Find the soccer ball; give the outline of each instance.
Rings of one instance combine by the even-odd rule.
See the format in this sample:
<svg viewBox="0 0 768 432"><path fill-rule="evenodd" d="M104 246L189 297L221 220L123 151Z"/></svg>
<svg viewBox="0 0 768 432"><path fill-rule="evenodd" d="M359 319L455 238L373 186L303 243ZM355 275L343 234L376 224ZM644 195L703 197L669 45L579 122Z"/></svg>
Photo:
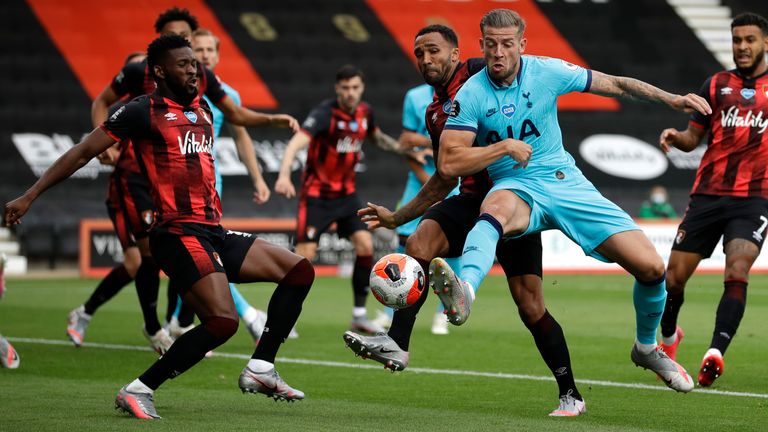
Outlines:
<svg viewBox="0 0 768 432"><path fill-rule="evenodd" d="M396 309L401 309L411 306L416 303L425 287L425 274L419 263L413 258L405 254L393 253L382 257L374 266L370 276L370 284L371 292L378 301L384 305Z"/></svg>

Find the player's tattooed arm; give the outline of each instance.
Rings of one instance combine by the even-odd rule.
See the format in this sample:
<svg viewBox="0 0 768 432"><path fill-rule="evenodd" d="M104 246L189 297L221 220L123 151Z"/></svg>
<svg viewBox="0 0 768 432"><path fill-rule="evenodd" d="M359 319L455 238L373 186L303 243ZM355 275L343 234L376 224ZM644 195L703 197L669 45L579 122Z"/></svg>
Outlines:
<svg viewBox="0 0 768 432"><path fill-rule="evenodd" d="M588 91L598 95L665 104L676 110L690 113L696 111L704 115L711 115L711 108L705 99L698 95L690 93L683 96L669 93L652 85L633 78L614 76L592 70L592 81Z"/></svg>
<svg viewBox="0 0 768 432"><path fill-rule="evenodd" d="M107 149L117 141L100 128L97 128L87 136L79 144L72 147L57 159L29 189L21 196L6 204L4 213L6 225L11 226L20 223L20 218L25 214L32 203L38 196L51 187L71 176L75 172L86 164L92 159Z"/></svg>
<svg viewBox="0 0 768 432"><path fill-rule="evenodd" d="M673 146L674 147L685 152L689 152L695 149L701 142L706 133L706 129L693 126L689 124L687 130L682 131L672 128L665 129L660 135L659 144L661 149L667 154Z"/></svg>
<svg viewBox="0 0 768 432"><path fill-rule="evenodd" d="M369 202L365 208L358 210L357 214L361 219L371 230L382 227L393 229L419 217L424 214L430 206L443 199L456 185L456 179L449 179L435 173L414 198L395 212L393 212L385 207L374 204Z"/></svg>

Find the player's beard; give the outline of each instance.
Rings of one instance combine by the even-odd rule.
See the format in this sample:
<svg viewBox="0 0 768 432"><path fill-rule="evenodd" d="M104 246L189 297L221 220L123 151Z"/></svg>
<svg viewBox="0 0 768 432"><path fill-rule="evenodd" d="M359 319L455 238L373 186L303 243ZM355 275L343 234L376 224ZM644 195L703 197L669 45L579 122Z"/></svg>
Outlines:
<svg viewBox="0 0 768 432"><path fill-rule="evenodd" d="M176 102L182 105L187 105L191 103L195 98L197 96L198 90L196 86L190 86L185 83L181 84L174 82L170 81L167 83L169 88L173 93L175 97Z"/></svg>
<svg viewBox="0 0 768 432"><path fill-rule="evenodd" d="M737 70L741 75L746 76L752 76L755 70L763 63L765 63L765 51L760 51L752 65L748 66L750 67L742 68L738 67L737 59L735 54L733 61L737 64Z"/></svg>

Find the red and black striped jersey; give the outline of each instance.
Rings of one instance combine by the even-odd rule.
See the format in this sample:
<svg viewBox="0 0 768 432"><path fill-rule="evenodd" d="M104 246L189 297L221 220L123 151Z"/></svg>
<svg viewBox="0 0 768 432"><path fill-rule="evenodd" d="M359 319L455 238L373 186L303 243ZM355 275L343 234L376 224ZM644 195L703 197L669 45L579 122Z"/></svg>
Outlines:
<svg viewBox="0 0 768 432"><path fill-rule="evenodd" d="M470 77L485 67L485 61L480 58L473 58L464 63L459 63L454 71L453 75L445 88L436 88L434 100L428 107L426 113L426 125L432 141L433 157L437 166L439 155L439 141L452 106L452 101L459 90ZM461 193L475 193L486 194L490 189L492 184L488 172L484 169L474 174L461 178L460 189Z"/></svg>
<svg viewBox="0 0 768 432"><path fill-rule="evenodd" d="M355 167L359 160L363 143L377 128L372 109L366 102L360 102L352 113L345 112L334 98L324 101L312 110L302 125L302 131L311 137L307 155L306 165L302 179L301 196L331 199L347 196L355 192Z"/></svg>
<svg viewBox="0 0 768 432"><path fill-rule="evenodd" d="M215 189L215 179L213 159L213 143L212 114L207 104L198 96L189 104L184 106L155 93L136 98L114 113L100 128L117 141L130 140L142 173L148 181L151 189L156 213L155 225L173 232L182 233L180 224L193 223L208 225L218 225L221 218L221 206L219 197Z"/></svg>
<svg viewBox="0 0 768 432"><path fill-rule="evenodd" d="M751 79L744 78L735 71L722 71L707 79L699 93L712 106L712 114L708 116L696 113L691 116L690 126L703 129L709 129L708 145L698 169L691 194L721 195L742 197L755 196L768 198L768 134L765 133L768 128L768 72Z"/></svg>
<svg viewBox="0 0 768 432"><path fill-rule="evenodd" d="M154 93L156 85L152 76L149 71L147 60L140 62L130 63L124 66L111 82L111 88L118 96L123 97L127 95L127 100L129 101L139 96ZM198 87L200 95L206 95L212 101L218 102L227 96L215 74L201 63L198 63ZM139 172L139 168L131 145L121 144L120 149L120 155L116 163L116 167L131 172Z"/></svg>

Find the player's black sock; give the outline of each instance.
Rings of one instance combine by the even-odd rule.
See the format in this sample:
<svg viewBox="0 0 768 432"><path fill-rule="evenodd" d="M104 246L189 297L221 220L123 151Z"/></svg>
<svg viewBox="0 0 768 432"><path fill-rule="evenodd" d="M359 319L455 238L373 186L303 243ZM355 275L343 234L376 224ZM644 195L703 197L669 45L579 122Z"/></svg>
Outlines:
<svg viewBox="0 0 768 432"><path fill-rule="evenodd" d="M224 343L237 331L239 321L228 318L214 316L205 319L203 323L178 338L166 353L139 377L140 381L150 388L155 390L168 379L179 375L184 372L204 358L205 354Z"/></svg>
<svg viewBox="0 0 768 432"><path fill-rule="evenodd" d="M169 279L167 287L167 304L165 320L166 322L170 322L174 314L178 304L179 300L180 290L179 292L178 282L174 282L174 280Z"/></svg>
<svg viewBox="0 0 768 432"><path fill-rule="evenodd" d="M525 323L533 336L536 345L542 357L556 379L559 389L560 396L566 395L570 391L572 396L577 399L583 400L575 384L571 368L571 363L568 349L564 334L561 327L546 309L544 315L535 323L530 325Z"/></svg>
<svg viewBox="0 0 768 432"><path fill-rule="evenodd" d="M668 291L665 307L660 324L662 337L670 337L675 334L678 320L678 315L681 307L684 302L684 292L682 289L680 292L674 293Z"/></svg>
<svg viewBox="0 0 768 432"><path fill-rule="evenodd" d="M159 268L154 259L150 256L142 257L142 262L136 274L136 285L137 293L144 318L145 328L148 334L153 335L161 328L157 315L156 309L159 289Z"/></svg>
<svg viewBox="0 0 768 432"><path fill-rule="evenodd" d="M274 363L277 352L280 346L286 339L299 317L303 302L307 295L314 280L314 268L308 260L302 258L279 282L270 300L267 311L267 321L261 338L252 356L253 359L258 359Z"/></svg>
<svg viewBox="0 0 768 432"><path fill-rule="evenodd" d="M716 348L724 355L728 347L736 333L745 310L746 302L746 295L748 283L740 280L729 280L724 282L724 292L721 298L716 314L716 321L710 348Z"/></svg>
<svg viewBox="0 0 768 432"><path fill-rule="evenodd" d="M358 255L355 260L352 278L352 283L354 295L354 307L365 307L369 289L370 274L373 266L373 257L369 255L367 256Z"/></svg>
<svg viewBox="0 0 768 432"><path fill-rule="evenodd" d="M122 288L133 280L123 264L113 268L110 272L99 284L88 300L84 304L85 313L92 316L98 308L117 294Z"/></svg>
<svg viewBox="0 0 768 432"><path fill-rule="evenodd" d="M428 295L429 277L428 272L425 272L425 287L419 299L415 304L407 308L395 310L393 317L392 324L389 329L388 334L404 352L409 350L410 339L417 315L420 309L425 302ZM416 261L421 265L423 269L428 269L430 262L416 258Z"/></svg>

